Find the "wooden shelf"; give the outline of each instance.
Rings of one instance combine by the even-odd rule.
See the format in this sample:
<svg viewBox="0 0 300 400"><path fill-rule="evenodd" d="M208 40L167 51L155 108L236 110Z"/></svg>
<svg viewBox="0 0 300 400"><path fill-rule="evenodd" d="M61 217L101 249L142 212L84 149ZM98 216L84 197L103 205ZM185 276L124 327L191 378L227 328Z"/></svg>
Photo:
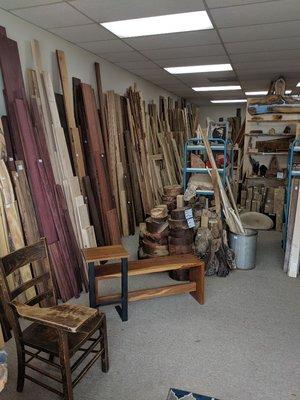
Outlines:
<svg viewBox="0 0 300 400"><path fill-rule="evenodd" d="M262 134L264 133L260 134L257 134L245 133L245 136L254 137L280 137L291 138L295 137L295 134Z"/></svg>
<svg viewBox="0 0 300 400"><path fill-rule="evenodd" d="M288 152L253 152L249 151L246 153L253 155L288 155Z"/></svg>
<svg viewBox="0 0 300 400"><path fill-rule="evenodd" d="M290 124L292 123L296 123L300 122L300 120L288 120L280 119L276 119L254 120L251 119L246 121L252 123L258 123L271 122L275 123L274 122L286 123ZM287 115L289 115L288 113Z"/></svg>

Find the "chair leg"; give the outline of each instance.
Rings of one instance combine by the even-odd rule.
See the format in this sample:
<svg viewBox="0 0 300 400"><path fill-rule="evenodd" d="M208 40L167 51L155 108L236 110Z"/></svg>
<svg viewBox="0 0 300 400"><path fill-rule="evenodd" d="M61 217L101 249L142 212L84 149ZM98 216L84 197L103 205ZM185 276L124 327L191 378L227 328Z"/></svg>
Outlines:
<svg viewBox="0 0 300 400"><path fill-rule="evenodd" d="M109 368L108 346L107 333L107 326L106 321L106 317L104 314L103 319L99 329L100 333L101 337L102 335L101 347L105 351L103 351L101 359L102 367L102 371L104 372L108 372Z"/></svg>
<svg viewBox="0 0 300 400"><path fill-rule="evenodd" d="M18 369L17 384L17 390L18 392L22 392L24 387L25 375L25 357L24 348L23 344L19 343L17 345Z"/></svg>
<svg viewBox="0 0 300 400"><path fill-rule="evenodd" d="M69 355L68 338L67 333L60 331L59 332L59 355L62 374L64 400L73 400L73 392L70 361Z"/></svg>

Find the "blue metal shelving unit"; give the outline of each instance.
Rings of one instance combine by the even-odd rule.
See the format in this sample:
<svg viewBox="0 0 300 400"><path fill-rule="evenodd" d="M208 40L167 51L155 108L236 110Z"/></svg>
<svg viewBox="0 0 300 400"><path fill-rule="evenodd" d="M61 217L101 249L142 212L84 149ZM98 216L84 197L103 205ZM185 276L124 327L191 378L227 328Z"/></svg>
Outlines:
<svg viewBox="0 0 300 400"><path fill-rule="evenodd" d="M286 245L287 231L289 213L291 193L292 178L297 177L295 178L300 178L300 170L295 170L293 169L295 160L294 159L296 154L300 152L300 139L295 139L291 144L289 149L288 160L287 186L285 199L284 214L284 220L285 220L283 240L283 247L285 248Z"/></svg>
<svg viewBox="0 0 300 400"><path fill-rule="evenodd" d="M211 169L209 168L193 168L189 167L189 153L202 154L206 153L205 147L202 138L191 138L185 143L184 152L183 182L184 192L186 189L187 185L190 174L195 173L208 174ZM233 166L233 146L231 140L227 139L226 140L217 138L209 138L210 145L213 152L223 152L224 160L224 164L223 168L219 168L218 171L222 179L224 186L226 185L226 176L229 168L229 175L232 176ZM214 193L214 191L201 190L197 190L198 195L208 196L212 196ZM226 162L228 153L230 156L230 165L226 167Z"/></svg>

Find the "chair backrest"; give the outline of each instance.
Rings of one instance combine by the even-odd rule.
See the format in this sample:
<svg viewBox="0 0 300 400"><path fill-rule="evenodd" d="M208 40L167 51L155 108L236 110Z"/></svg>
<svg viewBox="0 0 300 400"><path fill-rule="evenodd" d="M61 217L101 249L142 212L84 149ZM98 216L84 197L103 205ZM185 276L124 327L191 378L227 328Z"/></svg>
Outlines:
<svg viewBox="0 0 300 400"><path fill-rule="evenodd" d="M1 299L6 313L13 330L17 329L16 333L20 334L20 329L18 325L18 319L12 307L10 307L10 302L16 299L27 305L33 306L38 304L41 306L46 306L55 305L57 302L56 296L54 291L50 265L47 248L46 239L42 238L39 242L36 243L17 250L7 255L0 259L0 269ZM27 266L35 262L42 262L45 271L35 277L34 269L31 269L33 278L12 289L8 279L10 274L12 274L20 271L23 267ZM34 295L28 299L28 289L35 289L29 291Z"/></svg>

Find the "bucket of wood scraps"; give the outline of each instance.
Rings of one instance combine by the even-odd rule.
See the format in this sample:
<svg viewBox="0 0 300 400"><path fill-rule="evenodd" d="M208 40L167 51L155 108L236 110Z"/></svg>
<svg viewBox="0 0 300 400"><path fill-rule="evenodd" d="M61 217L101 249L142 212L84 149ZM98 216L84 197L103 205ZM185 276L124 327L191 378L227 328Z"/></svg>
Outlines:
<svg viewBox="0 0 300 400"><path fill-rule="evenodd" d="M240 269L247 270L255 268L256 255L257 239L258 232L253 229L245 229L245 234L229 232L229 240L230 248L234 251L235 255L235 260L237 268Z"/></svg>

